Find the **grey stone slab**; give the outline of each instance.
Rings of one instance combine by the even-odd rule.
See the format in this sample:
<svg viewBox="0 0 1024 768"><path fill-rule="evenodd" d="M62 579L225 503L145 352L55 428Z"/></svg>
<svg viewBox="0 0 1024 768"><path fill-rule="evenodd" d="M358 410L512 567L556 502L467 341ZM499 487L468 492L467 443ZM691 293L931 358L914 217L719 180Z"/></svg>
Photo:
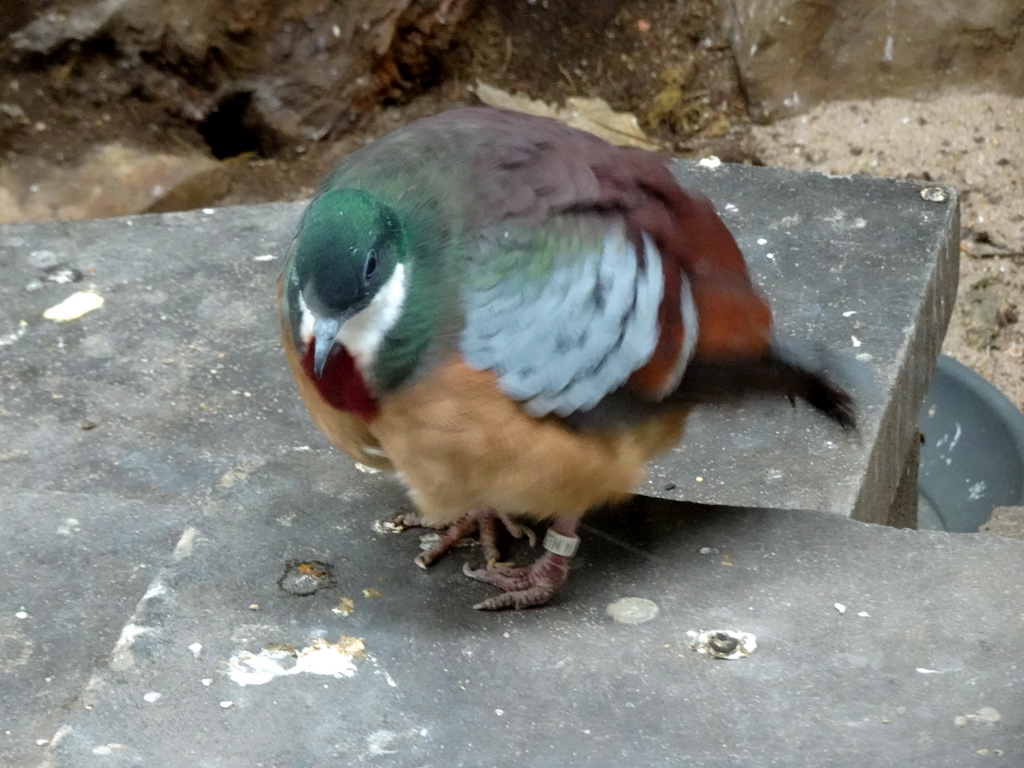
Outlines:
<svg viewBox="0 0 1024 768"><path fill-rule="evenodd" d="M372 522L401 504L402 491L392 479L340 468L329 450L283 454L213 495L208 515L188 538L188 556L162 574L132 620L134 642L121 644L109 669L97 674L83 702L92 708L69 713L45 755L48 766L310 766L337 765L463 766L525 765L662 766L963 766L1024 761L1024 675L1019 652L1024 543L1009 539L914 532L864 524L826 513L721 509L654 500L590 518L570 581L554 603L540 610L486 615L469 607L493 590L461 576L459 565L480 555L464 549L427 572L414 567L418 535L375 533ZM302 649L355 637L365 646L347 678L295 672L244 687L231 678L231 660L277 648ZM723 662L689 650L688 631L726 628L752 632L759 646L748 658ZM298 560L329 564L334 583L309 596L294 596L278 586L286 567ZM605 611L622 597L652 600L659 613L645 624L618 624ZM345 597L353 602L349 615L334 612Z"/></svg>
<svg viewBox="0 0 1024 768"><path fill-rule="evenodd" d="M78 699L94 667L104 666L124 624L182 533L173 510L154 500L125 499L98 493L37 493L6 490L0 496L0 681L0 765L10 768L37 763L41 751L36 741L49 739Z"/></svg>
<svg viewBox="0 0 1024 768"><path fill-rule="evenodd" d="M735 234L757 282L771 301L780 335L810 341L846 357L838 369L848 380L861 408L860 430L849 436L803 405L794 410L776 399L701 408L688 420L685 437L675 449L653 465L642 493L654 496L724 505L828 510L877 524L886 520L916 435L916 420L955 301L959 252L958 208L954 192L942 189L943 201L932 202L921 197L924 184L725 165L715 169L679 164L676 170L683 184L708 193Z"/></svg>
<svg viewBox="0 0 1024 768"><path fill-rule="evenodd" d="M5 577L0 593L6 679L0 686L0 766L34 765L40 751L34 741L49 737L68 702L78 697L95 664L104 661L152 576L145 568L164 564L189 520L200 515L209 490L283 445L318 441L280 363L271 310L277 267L273 262L253 261L287 239L291 220L280 214L272 244L264 240L267 212L296 210L273 207L230 212L231 227L216 213L15 227L0 230L0 559ZM43 311L78 290L96 290L106 299L103 309L62 325L42 319ZM60 262L83 272L80 283L50 283L44 270ZM23 605L29 619L16 619Z"/></svg>
<svg viewBox="0 0 1024 768"><path fill-rule="evenodd" d="M13 227L0 231L0 338L5 340L0 381L4 408L0 424L3 452L1 487L78 492L84 488L130 497L175 498L207 489L235 463L262 456L284 437L316 438L305 426L287 371L282 369L273 307L279 258L294 226L298 206L273 205L220 211ZM43 312L75 291L94 290L106 300L103 307L75 321L60 324L43 319ZM45 267L63 263L84 273L80 283L62 284L45 281Z"/></svg>

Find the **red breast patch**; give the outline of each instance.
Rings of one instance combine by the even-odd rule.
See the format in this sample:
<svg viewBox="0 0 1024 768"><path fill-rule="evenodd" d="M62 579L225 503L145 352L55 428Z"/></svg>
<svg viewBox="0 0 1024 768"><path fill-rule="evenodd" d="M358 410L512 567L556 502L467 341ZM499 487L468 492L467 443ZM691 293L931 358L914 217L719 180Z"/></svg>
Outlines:
<svg viewBox="0 0 1024 768"><path fill-rule="evenodd" d="M367 422L374 420L379 412L379 405L372 395L352 356L344 346L338 345L325 364L321 378L317 379L313 371L313 345L310 344L303 359L303 368L314 383L323 398L334 408L352 413Z"/></svg>

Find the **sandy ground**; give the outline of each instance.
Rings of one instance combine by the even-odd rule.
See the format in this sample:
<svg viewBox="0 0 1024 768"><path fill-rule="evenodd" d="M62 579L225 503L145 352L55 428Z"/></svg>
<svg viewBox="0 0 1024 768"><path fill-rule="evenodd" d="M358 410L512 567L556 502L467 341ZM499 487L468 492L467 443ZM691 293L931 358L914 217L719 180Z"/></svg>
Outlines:
<svg viewBox="0 0 1024 768"><path fill-rule="evenodd" d="M752 128L753 149L757 158L766 165L837 174L865 173L878 176L919 178L952 184L960 192L962 233L959 297L943 351L979 372L1004 392L1019 408L1024 409L1024 324L1018 320L1024 308L1024 187L1024 100L990 94L975 95L950 95L927 101L892 99L824 104L803 116Z"/></svg>

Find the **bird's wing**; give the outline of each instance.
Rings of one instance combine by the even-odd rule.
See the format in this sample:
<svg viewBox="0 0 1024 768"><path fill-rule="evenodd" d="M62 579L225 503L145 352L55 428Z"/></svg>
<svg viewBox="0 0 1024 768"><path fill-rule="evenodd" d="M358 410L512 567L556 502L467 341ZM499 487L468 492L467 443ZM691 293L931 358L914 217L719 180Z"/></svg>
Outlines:
<svg viewBox="0 0 1024 768"><path fill-rule="evenodd" d="M634 381L640 393L659 400L676 384L696 346L698 326L695 306L685 271L663 259L656 216L643 217L644 206L664 204L642 187L645 173L671 178L662 159L650 154L633 154L551 121L504 116L489 131L490 145L472 153L472 199L467 206L465 268L459 279L465 316L460 338L461 353L472 366L494 371L504 392L522 403L530 414L567 416L592 409L609 394L630 385L630 379L655 360L661 376L658 388Z"/></svg>
<svg viewBox="0 0 1024 768"><path fill-rule="evenodd" d="M658 310L666 291L661 257L648 234L632 239L621 216L575 212L553 216L540 227L521 227L511 222L482 232L463 282L465 321L460 340L462 354L472 366L495 371L502 391L523 403L526 410L537 417L553 413L561 417L592 409L608 394L624 386L632 374L651 360L659 338ZM695 322L690 324L690 348L694 345ZM692 313L692 301L687 297L683 310Z"/></svg>

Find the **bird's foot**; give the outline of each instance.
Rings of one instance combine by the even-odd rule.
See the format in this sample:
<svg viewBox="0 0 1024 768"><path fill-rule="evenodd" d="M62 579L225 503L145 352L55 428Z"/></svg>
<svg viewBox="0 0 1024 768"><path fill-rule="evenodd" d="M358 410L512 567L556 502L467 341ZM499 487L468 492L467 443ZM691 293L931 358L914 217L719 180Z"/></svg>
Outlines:
<svg viewBox="0 0 1024 768"><path fill-rule="evenodd" d="M464 540L476 527L479 531L479 539L488 565L497 565L501 557L497 544L497 522L501 524L515 539L526 537L531 547L536 544L536 537L532 529L514 520L506 514L492 509L487 509L467 513L451 524L434 545L415 558L416 564L422 568L427 568L446 554ZM406 526L424 524L422 517L416 514L400 516ZM397 517L392 519L393 524L400 524ZM414 517L417 522L407 522Z"/></svg>
<svg viewBox="0 0 1024 768"><path fill-rule="evenodd" d="M565 536L550 529L544 540L545 551L531 566L515 567L499 563L489 563L485 568L473 569L467 563L462 570L466 576L502 589L505 593L485 600L473 606L476 610L502 610L510 608L519 609L539 606L547 603L556 591L567 579L570 559L575 552L579 539L574 536Z"/></svg>
<svg viewBox="0 0 1024 768"><path fill-rule="evenodd" d="M450 525L433 546L419 554L414 561L419 567L425 569L449 552L453 548L463 541L477 523L474 513L467 513Z"/></svg>
<svg viewBox="0 0 1024 768"><path fill-rule="evenodd" d="M436 526L427 521L421 513L417 512L409 512L407 513L400 513L375 523L375 528L379 527L383 531L397 533L403 532L409 528L416 527L436 528Z"/></svg>
<svg viewBox="0 0 1024 768"><path fill-rule="evenodd" d="M536 545L536 534L531 528L513 519L504 512L493 510L488 510L478 515L477 520L480 541L488 566L501 565L501 555L497 543L497 522L501 523L504 528L513 538L518 539L525 537L531 549Z"/></svg>

